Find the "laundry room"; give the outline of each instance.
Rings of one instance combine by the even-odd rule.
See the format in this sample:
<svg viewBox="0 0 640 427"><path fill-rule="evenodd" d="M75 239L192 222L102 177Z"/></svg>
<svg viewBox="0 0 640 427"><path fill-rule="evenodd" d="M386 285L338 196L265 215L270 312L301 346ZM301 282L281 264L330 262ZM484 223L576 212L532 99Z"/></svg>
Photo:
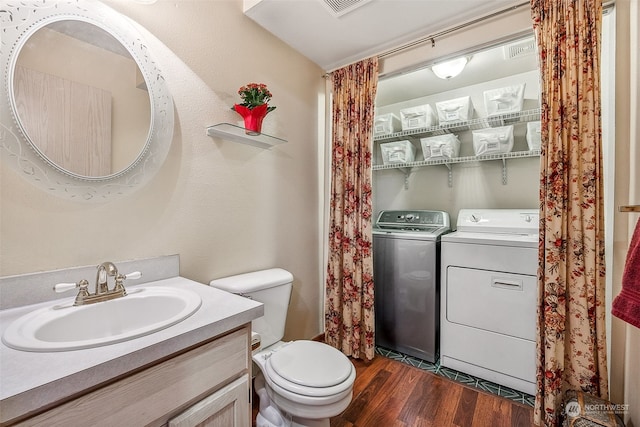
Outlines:
<svg viewBox="0 0 640 427"><path fill-rule="evenodd" d="M540 157L540 78L535 40L531 32L525 31L507 39L494 41L431 61L416 68L401 70L379 80L374 128L373 204L378 219L374 227L374 270L376 297L376 344L384 351L411 358L444 376L453 376L479 388L532 405L535 385L535 319L538 209ZM513 247L511 241L492 239L488 242L455 237L466 227L475 233L502 226L506 233L530 234L524 247ZM502 313L520 313L510 330L504 330L500 315L482 314L487 306L502 307ZM458 227L458 221L471 225ZM516 354L517 358L504 358Z"/></svg>
<svg viewBox="0 0 640 427"><path fill-rule="evenodd" d="M531 30L514 31L519 22L492 22L493 28L502 27L506 35L487 39L482 24L461 29L467 44L459 41L460 33L435 38L420 53L392 52L382 60L382 70L377 87L373 145L373 203L375 218L373 237L376 299L376 342L382 351L470 385L532 405L535 393L535 345L540 189L540 75L536 40ZM613 149L607 137L607 105L603 108L605 151ZM605 202L610 212L612 203L610 198ZM478 40L475 46L468 45L470 39ZM603 75L611 71L604 66ZM603 94L611 89L604 85Z"/></svg>

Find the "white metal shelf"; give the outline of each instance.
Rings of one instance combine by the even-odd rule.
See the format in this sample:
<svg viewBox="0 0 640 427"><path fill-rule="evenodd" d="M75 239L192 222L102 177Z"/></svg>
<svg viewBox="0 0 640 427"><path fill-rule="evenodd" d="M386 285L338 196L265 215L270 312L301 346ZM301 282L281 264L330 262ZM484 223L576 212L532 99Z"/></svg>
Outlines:
<svg viewBox="0 0 640 427"><path fill-rule="evenodd" d="M227 123L220 123L207 128L207 136L218 137L232 141L251 145L263 148L270 148L275 145L287 142L286 140L262 133L256 135L248 134L245 128L235 125Z"/></svg>
<svg viewBox="0 0 640 427"><path fill-rule="evenodd" d="M394 169L405 169L425 166L442 165L474 162L492 160L503 160L516 158L535 157L540 155L540 150L533 150L529 151L523 151L495 154L449 158L442 158L417 161L399 164L373 165L373 170Z"/></svg>
<svg viewBox="0 0 640 427"><path fill-rule="evenodd" d="M414 168L428 166L445 165L448 169L449 177L448 181L449 187L453 187L452 176L452 165L456 164L496 160L501 160L503 165L502 170L502 181L503 185L507 185L506 161L509 159L536 157L540 155L540 150L532 150L528 151L522 151L499 154L495 154L475 156L470 156L451 158L445 158L417 161L399 164L373 165L372 168L375 171L379 170L396 169L405 174L405 188L408 188L408 179Z"/></svg>
<svg viewBox="0 0 640 427"><path fill-rule="evenodd" d="M468 121L445 123L435 126L401 131L386 135L373 137L375 142L402 140L402 139L420 137L428 135L440 135L455 132L459 132L489 128L540 120L540 109L536 108L519 112L473 119ZM429 166L443 165L448 168L448 186L453 187L453 179L452 164L496 160L502 160L502 184L507 185L507 178L506 161L510 159L540 156L540 150L532 150L488 155L433 159L400 164L374 165L372 170L398 169L405 175L405 189L408 189L408 179L414 168Z"/></svg>
<svg viewBox="0 0 640 427"><path fill-rule="evenodd" d="M448 133L504 126L516 123L534 121L540 119L540 108L513 113L478 118L467 121L445 123L435 126L401 131L386 135L375 136L373 141L391 141L405 139L408 137L418 137L426 135L440 135Z"/></svg>

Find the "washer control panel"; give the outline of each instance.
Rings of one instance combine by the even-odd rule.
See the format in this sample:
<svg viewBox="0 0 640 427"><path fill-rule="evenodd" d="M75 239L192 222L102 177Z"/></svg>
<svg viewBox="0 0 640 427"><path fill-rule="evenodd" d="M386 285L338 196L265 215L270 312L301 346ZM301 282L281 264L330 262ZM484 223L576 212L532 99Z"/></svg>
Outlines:
<svg viewBox="0 0 640 427"><path fill-rule="evenodd" d="M392 226L396 227L404 225L435 227L450 227L450 222L448 213L441 211L417 210L390 210L388 211L381 211L376 222L376 227L382 228L386 226Z"/></svg>
<svg viewBox="0 0 640 427"><path fill-rule="evenodd" d="M415 210L391 210L387 211L381 211L375 224L374 231L381 232L418 232L439 235L450 231L450 219L448 213L443 211Z"/></svg>
<svg viewBox="0 0 640 427"><path fill-rule="evenodd" d="M457 222L457 231L485 232L515 234L534 234L538 233L539 223L539 211L526 209L461 209L458 215Z"/></svg>

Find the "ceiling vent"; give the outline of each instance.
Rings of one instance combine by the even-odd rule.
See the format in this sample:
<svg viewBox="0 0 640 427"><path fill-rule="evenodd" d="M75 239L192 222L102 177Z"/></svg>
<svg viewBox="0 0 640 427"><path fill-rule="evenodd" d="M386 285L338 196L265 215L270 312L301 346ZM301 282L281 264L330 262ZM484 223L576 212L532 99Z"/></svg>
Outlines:
<svg viewBox="0 0 640 427"><path fill-rule="evenodd" d="M335 16L339 17L344 15L358 8L371 1L372 0L321 0L329 9Z"/></svg>
<svg viewBox="0 0 640 427"><path fill-rule="evenodd" d="M536 46L534 38L530 38L504 46L503 48L504 58L506 60L512 60L536 54Z"/></svg>

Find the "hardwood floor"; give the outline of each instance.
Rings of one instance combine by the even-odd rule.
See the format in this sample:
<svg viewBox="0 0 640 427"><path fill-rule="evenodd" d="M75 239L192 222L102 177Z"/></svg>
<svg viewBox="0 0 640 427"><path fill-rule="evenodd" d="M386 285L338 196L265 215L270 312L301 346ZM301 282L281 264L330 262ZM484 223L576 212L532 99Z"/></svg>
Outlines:
<svg viewBox="0 0 640 427"><path fill-rule="evenodd" d="M532 426L533 412L531 407L476 389L400 362L376 355L373 361L367 363L360 360L352 360L357 371L353 400L350 406L340 415L331 420L331 427L372 426L406 427L431 426L437 427L454 426L467 427Z"/></svg>
<svg viewBox="0 0 640 427"><path fill-rule="evenodd" d="M418 427L423 426L444 427L448 426L471 427L532 427L533 411L531 407L462 384L406 364L377 355L372 362L351 359L357 371L352 403L342 414L331 419L331 427ZM257 413L258 399L254 396L254 420Z"/></svg>

